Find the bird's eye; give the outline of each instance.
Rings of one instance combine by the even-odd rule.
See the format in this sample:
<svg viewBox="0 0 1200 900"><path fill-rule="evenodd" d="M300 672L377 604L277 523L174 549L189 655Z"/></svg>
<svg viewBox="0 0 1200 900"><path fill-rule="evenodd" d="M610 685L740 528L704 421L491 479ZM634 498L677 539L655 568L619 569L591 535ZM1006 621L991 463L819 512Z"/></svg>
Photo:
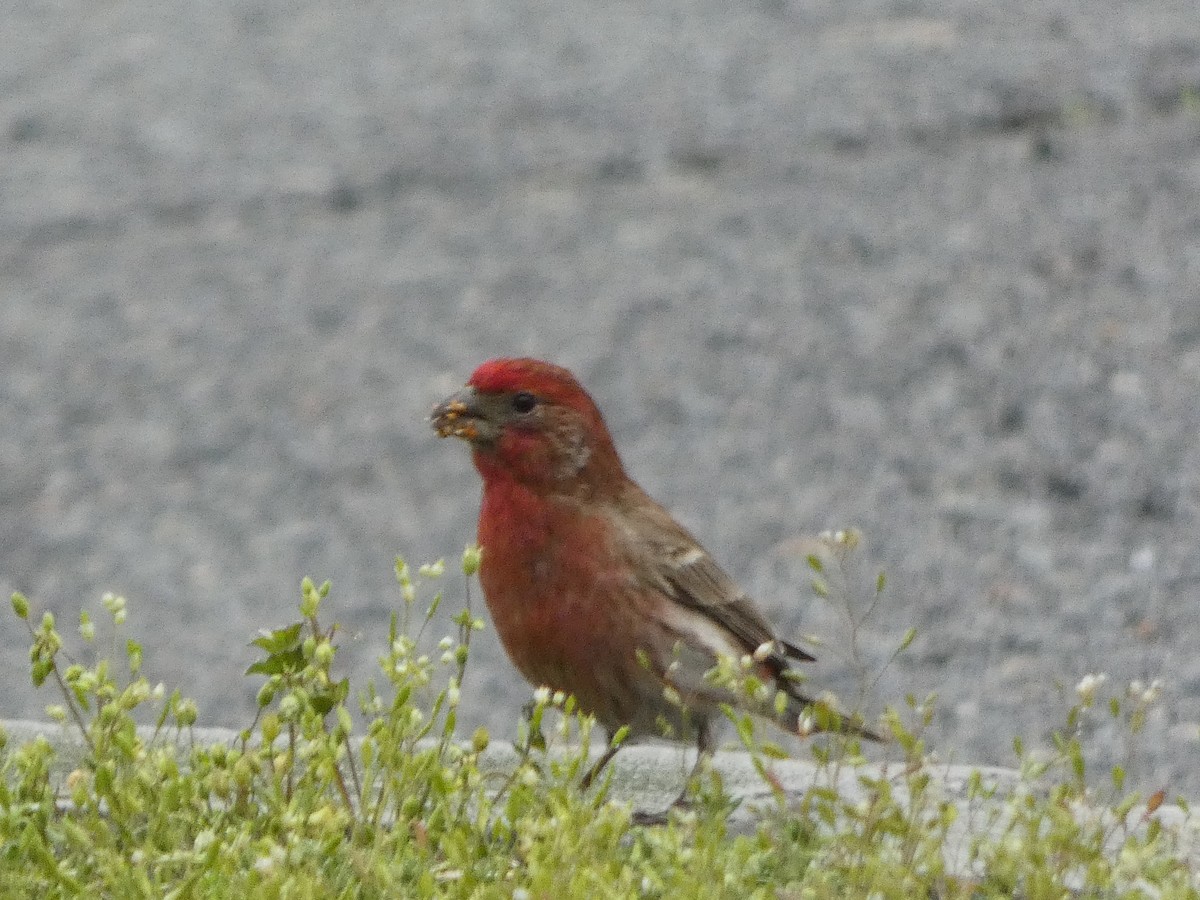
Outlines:
<svg viewBox="0 0 1200 900"><path fill-rule="evenodd" d="M537 398L531 393L523 391L515 394L512 399L512 408L519 413L526 413L532 410L537 404Z"/></svg>

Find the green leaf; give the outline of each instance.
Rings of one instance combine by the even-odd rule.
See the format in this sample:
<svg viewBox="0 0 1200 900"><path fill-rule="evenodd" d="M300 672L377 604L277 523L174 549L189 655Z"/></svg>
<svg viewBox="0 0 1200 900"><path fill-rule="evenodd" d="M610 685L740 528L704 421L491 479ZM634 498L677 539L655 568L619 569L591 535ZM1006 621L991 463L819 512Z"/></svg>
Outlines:
<svg viewBox="0 0 1200 900"><path fill-rule="evenodd" d="M265 659L255 663L246 670L245 675L279 675L292 673L302 670L305 665L304 655L298 646L285 652L273 653Z"/></svg>
<svg viewBox="0 0 1200 900"><path fill-rule="evenodd" d="M290 626L269 632L262 632L260 636L250 643L258 647L270 654L280 653L299 647L300 643L300 635L303 625L301 621Z"/></svg>

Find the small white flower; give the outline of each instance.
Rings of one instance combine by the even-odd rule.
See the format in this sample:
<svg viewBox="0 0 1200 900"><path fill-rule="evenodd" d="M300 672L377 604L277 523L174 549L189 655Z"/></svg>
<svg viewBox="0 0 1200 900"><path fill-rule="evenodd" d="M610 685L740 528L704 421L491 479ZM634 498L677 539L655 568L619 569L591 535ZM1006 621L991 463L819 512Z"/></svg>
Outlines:
<svg viewBox="0 0 1200 900"><path fill-rule="evenodd" d="M1076 686L1076 692L1081 701L1085 704L1089 704L1093 702L1096 692L1107 680L1107 675L1103 673L1089 673L1083 677Z"/></svg>
<svg viewBox="0 0 1200 900"><path fill-rule="evenodd" d="M545 706L549 704L551 697L551 691L549 687L542 685L535 689L533 695L534 703L539 706Z"/></svg>
<svg viewBox="0 0 1200 900"><path fill-rule="evenodd" d="M1161 678L1155 678L1142 694L1141 697L1142 702L1148 705L1156 702L1159 698L1165 684Z"/></svg>
<svg viewBox="0 0 1200 900"><path fill-rule="evenodd" d="M421 577L428 578L436 578L441 577L444 573L445 565L444 560L439 560L431 564L424 564L419 567L418 572Z"/></svg>
<svg viewBox="0 0 1200 900"><path fill-rule="evenodd" d="M759 645L753 653L752 657L755 662L762 662L773 655L775 653L776 645L774 641L768 641Z"/></svg>

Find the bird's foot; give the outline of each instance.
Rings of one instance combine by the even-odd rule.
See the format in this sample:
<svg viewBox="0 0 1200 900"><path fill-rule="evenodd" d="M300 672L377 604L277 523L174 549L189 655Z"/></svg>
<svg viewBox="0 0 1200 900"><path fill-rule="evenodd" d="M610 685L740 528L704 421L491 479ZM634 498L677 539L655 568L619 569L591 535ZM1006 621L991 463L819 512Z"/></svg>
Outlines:
<svg viewBox="0 0 1200 900"><path fill-rule="evenodd" d="M661 826L667 824L673 811L686 811L693 807L693 802L682 795L664 810L655 812L647 811L635 811L631 818L632 824L646 827Z"/></svg>

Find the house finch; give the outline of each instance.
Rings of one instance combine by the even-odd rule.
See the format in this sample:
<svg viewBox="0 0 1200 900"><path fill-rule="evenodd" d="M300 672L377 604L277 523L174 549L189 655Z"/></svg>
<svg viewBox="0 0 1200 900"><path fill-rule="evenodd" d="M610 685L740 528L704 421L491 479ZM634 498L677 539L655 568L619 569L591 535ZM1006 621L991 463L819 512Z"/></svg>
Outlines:
<svg viewBox="0 0 1200 900"><path fill-rule="evenodd" d="M657 735L696 740L700 762L712 752L711 722L724 703L748 707L747 697L707 676L721 656L750 660L751 672L786 698L781 713L771 702L752 708L794 732L803 716L816 721L809 729L834 728L874 740L876 736L803 692L791 663L814 660L805 650L776 636L760 612L694 537L627 475L598 407L572 374L564 368L533 359L494 359L478 367L464 388L435 407L430 421L438 434L467 440L484 485L477 537L483 551L479 577L497 633L512 662L530 682L569 694L611 734L628 725L630 736ZM585 777L586 788L616 751L612 746Z"/></svg>

